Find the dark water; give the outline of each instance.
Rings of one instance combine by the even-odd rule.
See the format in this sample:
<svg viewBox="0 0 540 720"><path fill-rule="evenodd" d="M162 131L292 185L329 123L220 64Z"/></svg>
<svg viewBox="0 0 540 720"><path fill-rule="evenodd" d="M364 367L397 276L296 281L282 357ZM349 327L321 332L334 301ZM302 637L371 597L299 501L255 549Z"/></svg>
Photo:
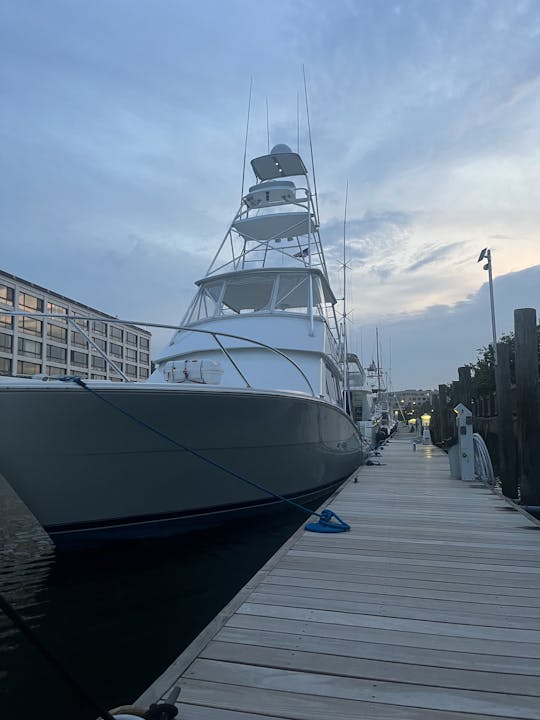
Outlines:
<svg viewBox="0 0 540 720"><path fill-rule="evenodd" d="M178 655L306 518L302 512L290 509L273 516L188 537L114 544L90 550L59 554L8 488L0 484L0 590L22 615L40 639L106 709L134 701ZM37 652L0 611L0 719L92 720L97 714L70 690L63 679Z"/></svg>

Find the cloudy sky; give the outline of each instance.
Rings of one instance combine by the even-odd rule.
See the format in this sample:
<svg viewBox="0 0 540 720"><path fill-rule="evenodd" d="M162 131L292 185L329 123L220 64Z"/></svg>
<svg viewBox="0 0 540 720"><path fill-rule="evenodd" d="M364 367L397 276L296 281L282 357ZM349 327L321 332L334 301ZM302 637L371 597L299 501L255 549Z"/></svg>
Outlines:
<svg viewBox="0 0 540 720"><path fill-rule="evenodd" d="M538 307L540 292L540 2L523 0L297 0L293 3L266 3L243 0L3 0L0 11L0 141L1 268L120 317L168 323L178 322L192 294L193 280L202 276L238 205L249 83L254 78L249 157L266 152L266 101L269 107L270 142L296 144L297 93L302 92L302 64L306 69L323 235L340 294L337 260L342 237L345 185L349 183L348 223L351 344L369 363L375 347L375 326L380 328L385 365L391 362L394 387L431 387L457 377L457 366L476 359L476 349L491 340L487 275L476 261L482 247L492 247L498 331L510 330L514 307ZM308 156L305 131L301 131L301 152Z"/></svg>

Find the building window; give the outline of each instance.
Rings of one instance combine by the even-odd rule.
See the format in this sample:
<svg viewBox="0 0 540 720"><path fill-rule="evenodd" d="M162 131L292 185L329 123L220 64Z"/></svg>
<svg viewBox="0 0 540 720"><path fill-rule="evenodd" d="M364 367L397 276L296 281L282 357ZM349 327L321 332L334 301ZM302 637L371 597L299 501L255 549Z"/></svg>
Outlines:
<svg viewBox="0 0 540 720"><path fill-rule="evenodd" d="M121 358L123 357L123 350L122 346L116 343L111 342L110 344L109 342L109 350L110 354L114 357Z"/></svg>
<svg viewBox="0 0 540 720"><path fill-rule="evenodd" d="M125 355L126 359L135 362L137 361L137 351L134 349L130 348L126 348L125 351Z"/></svg>
<svg viewBox="0 0 540 720"><path fill-rule="evenodd" d="M149 354L145 352L139 352L139 362L142 363L148 364L149 362Z"/></svg>
<svg viewBox="0 0 540 720"><path fill-rule="evenodd" d="M0 351L8 353L8 352L12 352L13 344L13 337L5 333L0 333Z"/></svg>
<svg viewBox="0 0 540 720"><path fill-rule="evenodd" d="M48 300L47 305L47 313L67 315L68 312L67 307L62 306ZM57 321L62 322L62 320L60 319Z"/></svg>
<svg viewBox="0 0 540 720"><path fill-rule="evenodd" d="M89 321L85 319L83 319L77 318L77 319L73 321L82 329L87 331L88 329L89 331Z"/></svg>
<svg viewBox="0 0 540 720"><path fill-rule="evenodd" d="M93 340L96 346L105 352L107 347L106 342L106 341L100 338L93 338Z"/></svg>
<svg viewBox="0 0 540 720"><path fill-rule="evenodd" d="M43 312L44 303L43 300L32 295L27 293L21 292L19 295L19 309L30 312Z"/></svg>
<svg viewBox="0 0 540 720"><path fill-rule="evenodd" d="M0 313L0 327L7 328L13 328L13 316L7 315L1 315Z"/></svg>
<svg viewBox="0 0 540 720"><path fill-rule="evenodd" d="M63 327L60 327L51 323L47 323L47 336L52 339L63 342L67 342L67 329Z"/></svg>
<svg viewBox="0 0 540 720"><path fill-rule="evenodd" d="M11 371L12 363L11 359L0 357L0 375L11 375Z"/></svg>
<svg viewBox="0 0 540 720"><path fill-rule="evenodd" d="M46 353L47 351L47 359L52 361L61 363L65 363L67 358L67 349L54 345L47 344Z"/></svg>
<svg viewBox="0 0 540 720"><path fill-rule="evenodd" d="M136 334L129 331L126 331L126 343L130 345L136 346L137 344L137 336Z"/></svg>
<svg viewBox="0 0 540 720"><path fill-rule="evenodd" d="M33 363L24 361L17 361L17 375L25 375L29 376L41 373L41 365L37 363Z"/></svg>
<svg viewBox="0 0 540 720"><path fill-rule="evenodd" d="M126 362L125 367L125 374L130 377L136 378L137 376L137 366Z"/></svg>
<svg viewBox="0 0 540 720"><path fill-rule="evenodd" d="M141 336L140 339L140 348L144 349L145 350L149 350L149 339Z"/></svg>
<svg viewBox="0 0 540 720"><path fill-rule="evenodd" d="M72 345L73 345L87 349L88 347L88 343L84 336L78 331L72 331L71 336L71 341Z"/></svg>
<svg viewBox="0 0 540 720"><path fill-rule="evenodd" d="M106 362L104 358L100 356L98 356L92 355L92 361L91 359L93 369L101 370L105 370L106 368Z"/></svg>
<svg viewBox="0 0 540 720"><path fill-rule="evenodd" d="M120 328L113 326L111 326L109 330L109 336L114 339L116 340L123 341L123 330Z"/></svg>
<svg viewBox="0 0 540 720"><path fill-rule="evenodd" d="M78 366L87 367L88 365L88 354L72 350L70 355L71 359L71 363Z"/></svg>
<svg viewBox="0 0 540 720"><path fill-rule="evenodd" d="M91 376L92 379L103 380L107 379L106 378L104 375L92 373Z"/></svg>
<svg viewBox="0 0 540 720"><path fill-rule="evenodd" d="M27 334L37 335L41 336L42 332L43 322L40 320L30 317L19 317L19 321L18 323L20 332Z"/></svg>
<svg viewBox="0 0 540 720"><path fill-rule="evenodd" d="M23 355L36 358L40 358L42 353L42 343L40 342L19 337L18 340L18 353Z"/></svg>
<svg viewBox="0 0 540 720"><path fill-rule="evenodd" d="M147 379L149 376L149 372L147 368L141 368L143 367L139 368L139 378L143 379Z"/></svg>
<svg viewBox="0 0 540 720"><path fill-rule="evenodd" d="M62 376L66 375L66 369L65 367L61 367L49 366L49 364L46 368L47 375L52 376Z"/></svg>
<svg viewBox="0 0 540 720"><path fill-rule="evenodd" d="M14 288L10 287L0 283L0 303L14 307Z"/></svg>
<svg viewBox="0 0 540 720"><path fill-rule="evenodd" d="M107 327L105 322L94 320L93 323L93 328L94 332L100 335L105 336L107 335Z"/></svg>

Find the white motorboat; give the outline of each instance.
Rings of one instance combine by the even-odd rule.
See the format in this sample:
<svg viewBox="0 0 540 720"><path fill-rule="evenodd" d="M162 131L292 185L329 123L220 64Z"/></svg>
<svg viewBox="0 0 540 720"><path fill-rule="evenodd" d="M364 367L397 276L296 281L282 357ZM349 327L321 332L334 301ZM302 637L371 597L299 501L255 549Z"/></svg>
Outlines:
<svg viewBox="0 0 540 720"><path fill-rule="evenodd" d="M136 383L46 378L1 378L0 403L4 420L0 445L0 471L55 541L64 539L147 535L202 527L283 503L279 496L303 501L328 491L348 477L363 460L361 432L348 412L343 382L344 350L320 237L317 208L302 158L285 145L278 145L268 154L251 160L256 182L242 198L240 206L185 315L147 382Z"/></svg>

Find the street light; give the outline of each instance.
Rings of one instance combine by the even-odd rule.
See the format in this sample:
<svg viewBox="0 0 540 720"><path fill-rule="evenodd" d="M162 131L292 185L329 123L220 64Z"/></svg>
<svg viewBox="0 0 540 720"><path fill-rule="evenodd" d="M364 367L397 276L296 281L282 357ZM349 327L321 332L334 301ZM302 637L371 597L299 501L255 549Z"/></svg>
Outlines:
<svg viewBox="0 0 540 720"><path fill-rule="evenodd" d="M497 339L495 321L495 309L494 305L493 282L492 273L491 250L488 248L484 248L481 252L477 262L480 262L485 259L488 261L483 265L483 269L488 271L490 296L491 314L493 345L494 362L497 366Z"/></svg>
<svg viewBox="0 0 540 720"><path fill-rule="evenodd" d="M427 413L426 413L421 416L421 419L423 427L429 427L431 418L431 415Z"/></svg>

